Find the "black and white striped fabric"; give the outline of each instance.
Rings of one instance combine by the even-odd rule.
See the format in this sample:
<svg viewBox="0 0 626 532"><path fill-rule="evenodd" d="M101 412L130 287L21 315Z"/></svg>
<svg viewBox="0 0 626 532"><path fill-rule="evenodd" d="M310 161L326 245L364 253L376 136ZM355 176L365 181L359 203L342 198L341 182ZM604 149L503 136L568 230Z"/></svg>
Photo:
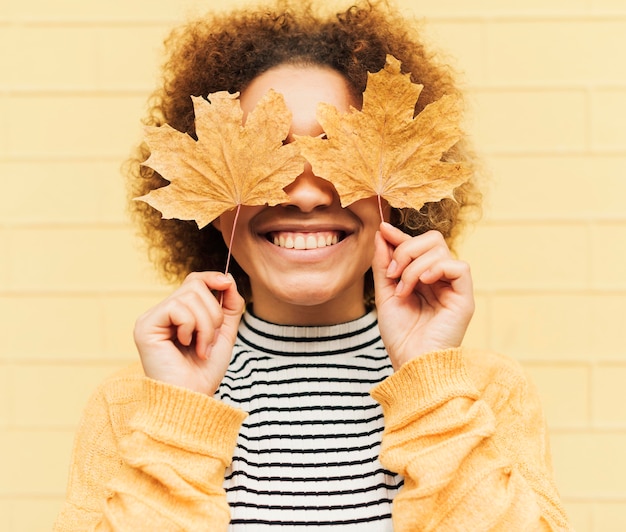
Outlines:
<svg viewBox="0 0 626 532"><path fill-rule="evenodd" d="M224 484L231 509L231 531L298 530L391 531L391 503L403 480L383 468L378 459L383 423L382 409L369 395L370 388L392 373L392 369L379 335L375 311L350 323L320 327L281 326L264 322L247 311L243 318L230 367L217 394L218 398L249 413L241 429L232 465L227 471Z"/></svg>

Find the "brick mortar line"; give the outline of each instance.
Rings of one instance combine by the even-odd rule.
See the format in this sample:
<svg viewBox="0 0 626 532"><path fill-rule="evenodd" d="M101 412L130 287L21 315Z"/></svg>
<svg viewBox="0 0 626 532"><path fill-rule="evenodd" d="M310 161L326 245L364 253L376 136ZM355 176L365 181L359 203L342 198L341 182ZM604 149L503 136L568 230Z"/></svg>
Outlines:
<svg viewBox="0 0 626 532"><path fill-rule="evenodd" d="M626 10L622 9L596 11L592 10L561 11L557 10L548 12L536 11L521 11L511 10L496 13L492 10L488 12L468 12L451 15L444 13L422 13L409 9L400 9L404 14L420 23L428 25L432 23L499 23L522 22L526 23L543 22L626 22ZM170 27L186 22L189 12L193 18L203 13L181 10L179 14L172 17L138 18L111 15L97 18L85 17L68 18L59 17L5 16L0 19L0 26L53 27L63 28L68 27L97 27L110 28L139 26L143 27L164 26Z"/></svg>
<svg viewBox="0 0 626 532"><path fill-rule="evenodd" d="M611 503L626 504L626 496L621 496L601 494L597 494L593 494L588 496L580 495L563 495L562 500L566 502L581 503Z"/></svg>
<svg viewBox="0 0 626 532"><path fill-rule="evenodd" d="M531 151L525 152L522 151L518 152L502 152L494 154L491 154L490 158L497 159L515 159L531 157L538 159L563 158L571 159L575 158L602 157L607 157L619 159L624 159L626 156L626 148L624 151L616 150L597 151L593 150L576 151L568 152L557 151L535 152Z"/></svg>
<svg viewBox="0 0 626 532"><path fill-rule="evenodd" d="M626 91L626 84L622 81L599 81L595 83L586 79L579 82L573 81L563 82L559 81L542 83L534 81L525 82L495 82L466 85L465 88L470 100L472 95L477 92L507 93L514 92L541 92L545 93L556 92L577 92L584 93L588 92L593 95L594 91L609 90Z"/></svg>
<svg viewBox="0 0 626 532"><path fill-rule="evenodd" d="M40 493L37 493L25 495L18 493L14 495L9 494L5 495L0 495L0 502L4 503L19 502L25 502L29 503L36 502L56 502L59 506L59 512L65 499L65 492L58 495L48 495Z"/></svg>
<svg viewBox="0 0 626 532"><path fill-rule="evenodd" d="M599 81L595 82L586 79L578 81L574 80L541 82L534 81L524 82L514 82L498 81L486 83L473 83L463 86L470 99L472 94L478 92L497 92L501 93L521 91L528 92L574 92L610 90L622 91L626 89L626 81ZM105 86L83 87L64 87L60 86L43 88L40 86L34 87L4 84L0 86L0 96L32 98L37 97L55 97L64 98L87 97L123 97L148 96L158 84L158 79L153 85L130 87Z"/></svg>
<svg viewBox="0 0 626 532"><path fill-rule="evenodd" d="M82 300L80 299L115 299L131 297L149 297L158 296L171 291L173 287L164 286L164 287L129 289L113 288L110 290L94 289L58 290L27 290L29 289L0 290L0 298L30 299L35 298L42 298L57 299L57 298Z"/></svg>
<svg viewBox="0 0 626 532"><path fill-rule="evenodd" d="M62 151L57 156L48 152L39 152L8 154L0 154L0 163L23 163L27 162L42 163L52 163L56 162L60 163L83 162L117 162L121 165L132 155L131 151L135 146L141 142L138 129L138 135L134 142L130 141L128 152L122 153L116 153L112 150L108 152L102 151L98 153L93 150L84 150L91 152L86 154L82 153L73 154Z"/></svg>
<svg viewBox="0 0 626 532"><path fill-rule="evenodd" d="M622 158L626 156L626 147L622 149L609 148L603 149L596 148L586 149L576 149L578 148L566 149L559 148L531 151L522 149L515 151L510 149L494 150L481 150L481 157L485 159L506 157L507 158L535 157L539 158L556 157L560 158L569 157L609 157Z"/></svg>
<svg viewBox="0 0 626 532"><path fill-rule="evenodd" d="M141 361L137 353L128 353L124 355L116 355L120 358L97 358L86 360L83 358L40 359L36 358L16 359L6 362L0 361L0 365L15 367L30 366L70 366L75 369L80 369L106 368L110 366L114 368L118 367L120 363L124 364Z"/></svg>
<svg viewBox="0 0 626 532"><path fill-rule="evenodd" d="M483 289L479 288L475 290L475 295L481 297L497 298L502 296L507 297L524 297L531 298L550 296L558 297L567 296L582 296L591 297L605 296L609 295L622 298L626 296L626 287L619 288L617 287L596 288L562 288L558 289L522 288L489 289L487 288Z"/></svg>
<svg viewBox="0 0 626 532"><path fill-rule="evenodd" d="M558 360L552 361L541 358L533 361L517 359L523 367L527 367L531 366L534 368L548 367L552 368L556 366L564 368L574 366L583 367L591 371L596 364L596 361L590 361L589 359L573 360ZM626 360L622 363L626 365Z"/></svg>
<svg viewBox="0 0 626 532"><path fill-rule="evenodd" d="M22 500L25 502L29 502L33 500L40 500L49 499L47 500L58 502L58 501L63 502L66 498L64 493L57 496L55 495L38 494L28 495L24 495L18 494L14 495L6 494L0 494L0 502L5 502L18 501Z"/></svg>
<svg viewBox="0 0 626 532"><path fill-rule="evenodd" d="M611 215L601 215L589 214L583 217L566 217L502 218L485 216L475 228L486 227L509 227L514 226L537 227L550 227L563 226L570 227L587 225L592 226L603 226L615 224L620 225L626 223L626 213ZM49 220L27 221L13 220L9 219L3 220L0 216L0 230L37 231L60 230L58 231L126 229L131 232L135 232L135 226L125 218L116 219L61 221ZM467 240L472 240L470 235Z"/></svg>
<svg viewBox="0 0 626 532"><path fill-rule="evenodd" d="M562 149L531 150L524 149L516 150L481 150L480 157L485 160L496 159L517 159L522 158L545 159L577 159L610 158L621 159L626 158L626 150L610 149L599 149L595 148L589 149ZM63 153L54 156L48 153L38 153L34 152L30 154L0 154L0 164L65 164L82 163L99 164L104 163L108 164L115 163L123 164L125 160L129 158L129 153L121 154L88 154L78 153L74 155ZM497 174L491 180L497 180ZM494 174L493 170L489 171Z"/></svg>
<svg viewBox="0 0 626 532"><path fill-rule="evenodd" d="M555 427L550 429L550 434L559 436L566 435L608 435L606 436L615 435L626 435L626 424L620 427L612 426L609 427L605 426L603 427L591 425L587 427Z"/></svg>
<svg viewBox="0 0 626 532"><path fill-rule="evenodd" d="M126 220L81 221L45 221L21 222L2 221L0 218L0 230L11 230L42 231L53 230L64 231L87 230L99 231L97 230L123 229L132 233L136 232L135 226Z"/></svg>
<svg viewBox="0 0 626 532"><path fill-rule="evenodd" d="M622 158L626 157L626 146L623 150L611 148L603 149L596 148L590 149L580 149L576 148L566 149L557 148L553 149L548 148L534 150L522 149L518 150L504 149L498 150L480 149L480 158L487 160L491 159L542 158L590 158L599 157ZM74 155L66 153L54 154L33 152L29 154L0 154L0 163L22 164L29 163L39 164L44 163L116 163L123 164L129 157L131 146L128 153L111 154L111 153L85 154L80 152ZM137 144L142 139L137 138ZM137 123L141 122L138 117ZM491 174L495 173L490 169ZM498 179L496 175L493 179Z"/></svg>
<svg viewBox="0 0 626 532"><path fill-rule="evenodd" d="M486 225L505 226L515 225L534 226L583 225L587 223L600 226L616 223L621 224L626 222L626 213L622 214L610 215L598 215L590 214L584 217L576 217L550 218L546 217L528 218L505 218L489 217L485 216L482 223Z"/></svg>
<svg viewBox="0 0 626 532"><path fill-rule="evenodd" d="M79 163L104 163L108 164L115 163L123 164L120 156L103 154L104 155L84 155L78 154L75 156L60 155L56 157L47 154L41 155L35 154L31 156L15 156L11 157L0 154L0 164L4 164L8 163L15 164L25 164L29 163L44 164L56 164Z"/></svg>
<svg viewBox="0 0 626 532"><path fill-rule="evenodd" d="M52 289L8 288L0 289L0 297L16 297L21 298L44 297L55 298L59 297L90 298L102 296L106 297L147 296L158 295L164 291L171 290L175 285L165 285L152 288L114 288L108 289L88 288ZM529 298L552 296L605 296L626 297L626 287L614 287L596 288L552 288L548 289L536 288L479 288L475 290L475 295L479 297L488 297L492 298L518 296Z"/></svg>
<svg viewBox="0 0 626 532"><path fill-rule="evenodd" d="M0 18L0 28L56 28L60 29L75 28L84 28L89 29L100 28L105 29L128 28L138 27L143 28L156 28L165 27L166 29L171 28L187 20L183 12L181 18L166 18L142 19L138 18L128 19L112 17L108 18L77 18L73 19L53 18L6 17Z"/></svg>
<svg viewBox="0 0 626 532"><path fill-rule="evenodd" d="M11 359L4 361L0 361L0 367L22 367L35 366L39 367L46 366L70 366L74 368L82 368L87 369L102 368L112 373L118 370L140 361L138 353L129 352L125 354L105 354L98 358L94 358L85 363L85 357L67 358L56 359L52 358L37 358L31 357L24 360L20 359Z"/></svg>
<svg viewBox="0 0 626 532"><path fill-rule="evenodd" d="M518 225L529 226L541 226L548 225L553 226L557 225L574 226L587 226L590 222L594 223L597 222L601 225L614 222L622 222L626 221L626 211L623 215L619 214L617 215L605 216L589 214L582 217L558 217L553 218L549 217L525 218L490 218L486 217L473 227L480 228L481 225L485 227ZM466 238L470 239L471 235Z"/></svg>
<svg viewBox="0 0 626 532"><path fill-rule="evenodd" d="M575 366L580 367L584 366L591 374L594 366L600 366L619 365L621 366L626 365L626 352L622 359L600 358L595 358L593 366L589 364L589 357L583 358L557 359L535 358L525 358L511 354L504 349L495 348L490 350L506 354L515 360L525 368L541 366L561 367L563 368ZM626 430L626 426L623 428Z"/></svg>
<svg viewBox="0 0 626 532"><path fill-rule="evenodd" d="M572 13L558 12L546 13L514 12L498 14L488 14L478 15L470 14L464 15L464 14L449 16L444 15L436 16L418 16L417 19L423 21L427 26L431 23L469 23L494 24L550 22L548 23L579 22L588 22L592 23L605 22L626 22L626 10L622 10L610 11L609 10L602 12L586 12Z"/></svg>
<svg viewBox="0 0 626 532"><path fill-rule="evenodd" d="M70 435L75 432L78 427L78 423L80 420L78 418L76 425L60 425L40 426L26 425L22 427L15 426L15 424L5 425L4 430L0 429L0 432L11 433L9 432L28 433L37 433L44 432Z"/></svg>
<svg viewBox="0 0 626 532"><path fill-rule="evenodd" d="M88 98L109 98L148 97L154 87L107 88L107 87L73 88L61 87L41 88L39 85L37 88L4 86L0 90L0 96L28 98L60 98L71 99L79 97Z"/></svg>

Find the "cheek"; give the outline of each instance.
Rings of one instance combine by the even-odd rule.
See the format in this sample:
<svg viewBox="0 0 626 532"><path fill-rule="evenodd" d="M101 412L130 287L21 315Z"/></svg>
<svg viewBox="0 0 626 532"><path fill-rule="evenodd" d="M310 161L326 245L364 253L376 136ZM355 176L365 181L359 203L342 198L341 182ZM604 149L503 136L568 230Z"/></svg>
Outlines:
<svg viewBox="0 0 626 532"><path fill-rule="evenodd" d="M382 207L384 219L388 219L388 204L383 200L380 206L377 197L371 197L356 202L349 206L348 208L361 222L365 231L368 232L375 232L378 228L381 222L381 209Z"/></svg>
<svg viewBox="0 0 626 532"><path fill-rule="evenodd" d="M254 216L267 207L240 206L225 212L212 223L221 233L223 239L227 246L235 252L240 242L244 242L243 247L247 247L247 243L254 232Z"/></svg>
<svg viewBox="0 0 626 532"><path fill-rule="evenodd" d="M211 223L221 234L223 241L230 250L232 248L233 240L236 239L236 229L234 234L233 231L233 227L234 227L236 210L232 211L228 211L219 216L219 217ZM237 221L237 225L239 225L239 221Z"/></svg>
<svg viewBox="0 0 626 532"><path fill-rule="evenodd" d="M211 223L211 224L215 229L221 233L222 232L221 216L220 216Z"/></svg>

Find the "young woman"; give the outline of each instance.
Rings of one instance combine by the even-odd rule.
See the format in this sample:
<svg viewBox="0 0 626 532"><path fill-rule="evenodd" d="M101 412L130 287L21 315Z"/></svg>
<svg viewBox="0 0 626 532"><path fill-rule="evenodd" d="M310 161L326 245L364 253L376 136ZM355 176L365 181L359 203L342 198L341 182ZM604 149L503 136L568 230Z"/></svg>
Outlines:
<svg viewBox="0 0 626 532"><path fill-rule="evenodd" d="M173 294L138 319L134 334L141 363L107 380L90 401L78 432L66 502L55 530L140 530L239 531L286 530L513 531L569 529L552 476L540 401L515 362L494 354L460 347L474 309L470 267L453 256L449 246L480 198L473 178L455 191L455 198L428 204L419 211L385 208L385 223L381 223L377 200L370 197L343 208L330 176L316 176L309 164L285 191L290 199L279 206L241 207L233 246L233 276L222 273L235 221L231 210L200 231L192 221L164 220L151 208L135 201L133 209L163 271L183 281ZM445 94L458 92L447 69L429 55L409 25L384 4L363 3L335 16L316 15L308 5L283 3L260 11L243 11L194 21L172 34L162 89L156 92L148 122L195 134L190 96L222 91L239 92L242 109L250 113L270 88L282 94L293 117L286 144L297 135L322 135L315 113L320 101L343 111L360 106L367 74L382 69L387 53L399 59L414 81L425 85L416 112ZM166 184L161 176L140 164L148 157L144 147L131 166L131 195L135 197ZM446 155L472 165L472 154L462 141Z"/></svg>

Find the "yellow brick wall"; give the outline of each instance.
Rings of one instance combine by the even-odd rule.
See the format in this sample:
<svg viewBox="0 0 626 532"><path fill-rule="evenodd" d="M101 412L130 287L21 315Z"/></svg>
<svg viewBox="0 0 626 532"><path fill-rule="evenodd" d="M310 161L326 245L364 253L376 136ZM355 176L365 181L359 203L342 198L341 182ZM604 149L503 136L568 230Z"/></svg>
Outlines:
<svg viewBox="0 0 626 532"><path fill-rule="evenodd" d="M463 73L471 104L470 128L492 174L485 217L464 243L461 254L473 264L479 307L467 341L512 355L526 366L541 391L550 425L557 478L566 505L578 532L619 532L626 528L626 180L626 0L402 0L402 8L427 19L426 31ZM139 135L139 119L156 75L161 41L168 28L188 14L208 9L213 2L126 0L91 2L80 0L0 0L0 433L0 531L28 532L49 530L63 496L73 432L86 398L103 377L134 358L131 332L135 317L168 290L158 283L133 236L124 212L124 191L118 167ZM246 3L224 0L220 6Z"/></svg>

